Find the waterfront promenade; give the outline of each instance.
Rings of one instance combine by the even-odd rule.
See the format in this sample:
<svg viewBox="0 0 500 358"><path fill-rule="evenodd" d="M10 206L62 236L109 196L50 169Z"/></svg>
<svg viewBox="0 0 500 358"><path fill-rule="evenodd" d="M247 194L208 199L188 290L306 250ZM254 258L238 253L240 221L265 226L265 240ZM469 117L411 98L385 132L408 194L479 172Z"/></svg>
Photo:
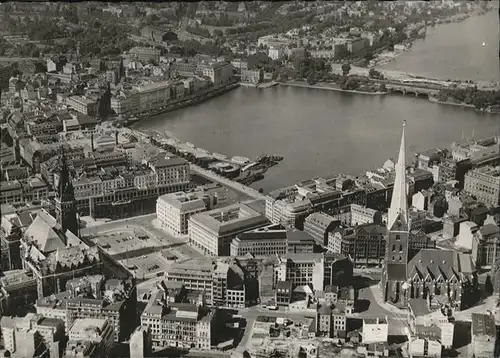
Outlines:
<svg viewBox="0 0 500 358"><path fill-rule="evenodd" d="M192 172L194 172L211 180L222 184L235 190L243 193L257 200L265 200L266 198L265 196L254 189L237 182L231 180L218 175L208 170L202 168L193 164L190 164L190 168Z"/></svg>

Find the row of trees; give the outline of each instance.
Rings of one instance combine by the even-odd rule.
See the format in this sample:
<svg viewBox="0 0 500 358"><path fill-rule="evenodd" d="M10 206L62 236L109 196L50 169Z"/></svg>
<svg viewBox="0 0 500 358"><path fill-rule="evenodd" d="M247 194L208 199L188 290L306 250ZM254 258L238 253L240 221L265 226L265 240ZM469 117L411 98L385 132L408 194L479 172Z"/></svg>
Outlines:
<svg viewBox="0 0 500 358"><path fill-rule="evenodd" d="M496 107L500 106L500 91L490 91L478 90L476 86L472 87L469 87L465 89L458 88L452 89L444 89L440 90L438 96L437 96L439 100L444 101L452 100L458 103L463 103L467 104L472 105L479 109L485 109L491 106L495 106Z"/></svg>

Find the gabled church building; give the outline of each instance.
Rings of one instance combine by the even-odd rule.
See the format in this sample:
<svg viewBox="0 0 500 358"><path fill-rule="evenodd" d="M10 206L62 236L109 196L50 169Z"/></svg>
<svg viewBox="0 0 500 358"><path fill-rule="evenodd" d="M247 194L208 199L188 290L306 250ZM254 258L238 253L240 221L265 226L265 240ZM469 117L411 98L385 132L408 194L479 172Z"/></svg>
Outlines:
<svg viewBox="0 0 500 358"><path fill-rule="evenodd" d="M403 309L407 308L410 300L416 298L422 298L448 306L456 310L460 310L468 306L470 301L474 299L474 293L477 289L477 276L475 262L470 254L459 253L451 250L429 249L422 249L412 257L409 258L410 224L408 215L405 140L405 126L404 123L398 159L395 168L395 180L391 204L388 215L387 228L388 232L385 259L380 284L384 301Z"/></svg>

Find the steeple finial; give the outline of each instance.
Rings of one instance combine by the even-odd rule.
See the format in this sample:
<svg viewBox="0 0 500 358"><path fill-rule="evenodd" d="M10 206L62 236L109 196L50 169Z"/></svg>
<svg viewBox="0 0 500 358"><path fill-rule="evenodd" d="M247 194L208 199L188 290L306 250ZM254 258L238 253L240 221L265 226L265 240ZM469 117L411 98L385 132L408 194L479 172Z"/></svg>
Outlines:
<svg viewBox="0 0 500 358"><path fill-rule="evenodd" d="M388 215L388 228L391 229L399 214L402 214L406 224L408 223L407 214L407 193L406 176L405 131L406 121L403 121L401 143L397 162L395 166L395 179L391 204Z"/></svg>

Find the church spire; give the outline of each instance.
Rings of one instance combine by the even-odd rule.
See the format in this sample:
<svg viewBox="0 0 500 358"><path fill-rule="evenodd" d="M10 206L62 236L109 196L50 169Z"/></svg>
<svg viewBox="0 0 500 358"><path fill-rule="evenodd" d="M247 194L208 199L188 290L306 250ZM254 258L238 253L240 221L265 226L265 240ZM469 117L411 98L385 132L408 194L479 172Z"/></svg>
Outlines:
<svg viewBox="0 0 500 358"><path fill-rule="evenodd" d="M388 229L390 230L393 226L398 216L401 214L404 224L408 224L407 211L407 195L406 172L405 149L405 122L403 122L403 128L398 160L395 166L395 179L391 204L388 215Z"/></svg>

